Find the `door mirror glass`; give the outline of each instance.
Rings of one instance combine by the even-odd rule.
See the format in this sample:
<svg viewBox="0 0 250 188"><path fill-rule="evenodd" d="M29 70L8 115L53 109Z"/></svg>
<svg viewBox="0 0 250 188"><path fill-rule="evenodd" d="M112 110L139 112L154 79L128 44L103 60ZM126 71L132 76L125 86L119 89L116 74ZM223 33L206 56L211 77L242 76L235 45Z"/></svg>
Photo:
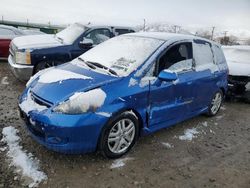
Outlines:
<svg viewBox="0 0 250 188"><path fill-rule="evenodd" d="M82 48L91 48L93 45L93 40L85 38L84 37L82 41L80 41L79 46Z"/></svg>
<svg viewBox="0 0 250 188"><path fill-rule="evenodd" d="M166 70L163 70L159 73L158 78L163 81L174 81L178 79L177 74L174 72L169 71L165 69Z"/></svg>

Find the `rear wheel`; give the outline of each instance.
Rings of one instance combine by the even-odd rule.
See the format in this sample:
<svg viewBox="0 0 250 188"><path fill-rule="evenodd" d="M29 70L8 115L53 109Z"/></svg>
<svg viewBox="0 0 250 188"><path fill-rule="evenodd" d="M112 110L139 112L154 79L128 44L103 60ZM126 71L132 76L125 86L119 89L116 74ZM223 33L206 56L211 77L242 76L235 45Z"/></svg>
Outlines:
<svg viewBox="0 0 250 188"><path fill-rule="evenodd" d="M128 112L124 112L112 120L106 125L102 133L100 140L100 149L102 153L105 157L112 158L118 158L120 157L129 151L134 145L137 139L139 130L138 121L136 116L132 113Z"/></svg>
<svg viewBox="0 0 250 188"><path fill-rule="evenodd" d="M209 106L208 112L208 116L215 116L218 112L219 111L222 104L223 98L223 94L221 90L220 90L216 92L213 97Z"/></svg>

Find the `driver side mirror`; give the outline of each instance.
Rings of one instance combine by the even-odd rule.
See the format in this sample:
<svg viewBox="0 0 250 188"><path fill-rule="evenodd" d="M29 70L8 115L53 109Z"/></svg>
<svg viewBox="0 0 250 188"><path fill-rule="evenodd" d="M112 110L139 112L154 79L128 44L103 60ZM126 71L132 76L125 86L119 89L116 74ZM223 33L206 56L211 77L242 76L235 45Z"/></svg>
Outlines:
<svg viewBox="0 0 250 188"><path fill-rule="evenodd" d="M177 74L174 72L172 72L167 70L163 70L159 73L158 77L160 80L165 81L174 81L178 79Z"/></svg>
<svg viewBox="0 0 250 188"><path fill-rule="evenodd" d="M91 48L93 45L93 40L85 38L83 38L83 40L79 42L79 46L82 48Z"/></svg>

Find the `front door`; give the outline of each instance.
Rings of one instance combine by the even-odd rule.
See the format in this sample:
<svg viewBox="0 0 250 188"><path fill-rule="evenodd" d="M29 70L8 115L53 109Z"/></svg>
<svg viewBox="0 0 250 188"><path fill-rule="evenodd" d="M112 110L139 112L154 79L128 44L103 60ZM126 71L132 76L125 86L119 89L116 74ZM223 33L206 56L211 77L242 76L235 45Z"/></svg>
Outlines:
<svg viewBox="0 0 250 188"><path fill-rule="evenodd" d="M182 42L173 45L168 48L165 53L161 55L156 64L155 75L156 77L161 71L166 70L176 72L178 76L178 79L174 81L168 82L158 80L150 85L149 110L149 126L161 128L166 127L182 120L188 113L190 106L194 99L194 91L193 84L194 80L193 76L195 73L193 67L192 42Z"/></svg>

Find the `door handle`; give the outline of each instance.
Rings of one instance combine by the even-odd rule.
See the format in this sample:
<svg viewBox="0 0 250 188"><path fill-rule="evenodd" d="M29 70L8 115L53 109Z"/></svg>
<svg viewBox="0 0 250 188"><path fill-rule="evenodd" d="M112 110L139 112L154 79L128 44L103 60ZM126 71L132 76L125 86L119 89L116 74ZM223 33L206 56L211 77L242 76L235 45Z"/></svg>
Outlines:
<svg viewBox="0 0 250 188"><path fill-rule="evenodd" d="M194 82L190 81L186 83L188 84L186 85L190 85Z"/></svg>

